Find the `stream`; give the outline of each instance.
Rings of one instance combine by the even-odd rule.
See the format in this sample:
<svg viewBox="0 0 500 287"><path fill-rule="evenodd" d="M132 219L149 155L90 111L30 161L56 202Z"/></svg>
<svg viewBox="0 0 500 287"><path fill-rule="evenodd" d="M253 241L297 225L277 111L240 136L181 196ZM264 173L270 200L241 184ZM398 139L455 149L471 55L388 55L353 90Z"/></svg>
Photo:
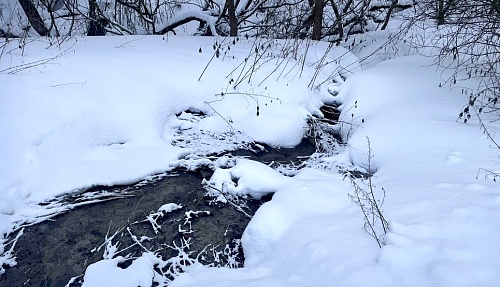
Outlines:
<svg viewBox="0 0 500 287"><path fill-rule="evenodd" d="M181 167L167 173L151 176L140 182L131 185L106 187L98 186L57 199L56 203L67 207L66 211L37 224L25 227L15 246L16 266L8 268L0 277L0 287L36 286L45 287L76 287L82 285L84 272L89 265L101 260L105 256L112 257L121 256L131 259L137 258L145 251L160 255L164 260L188 253L190 257L205 265L236 268L243 266L244 256L240 239L252 216L263 203L272 199L272 194L257 200L247 197L229 198L227 203L221 203L208 196L202 180L211 178L213 169L201 166L194 171ZM326 105L321 108L324 118L312 118L309 124L312 134L295 147L276 149L263 144L246 144L247 149L239 149L229 152L221 152L211 158L223 156L246 158L269 165L290 164L297 166L315 152L327 150L341 142L337 129L333 128L339 120L339 113L336 105ZM127 268L133 260L126 260L117 267ZM193 140L184 138L180 143L185 144ZM205 115L193 113L190 117L202 117ZM202 145L210 143L197 139ZM53 202L40 204L50 206ZM167 206L169 210L158 211Z"/></svg>
<svg viewBox="0 0 500 287"><path fill-rule="evenodd" d="M216 266L242 267L244 259L239 240L251 217L262 203L271 197L255 200L251 198L238 198L238 207L231 204L214 204L212 200L205 195L206 191L202 184L203 179L209 179L213 171L207 168L201 168L195 171L174 170L167 175L157 176L156 179L127 186L105 187L95 187L84 192L97 192L121 195L96 203L83 205L38 224L26 227L16 246L16 266L7 269L0 279L0 287L35 286L53 287L74 286L81 286L82 276L87 266L102 259L106 248L104 243L106 239L112 237L112 243L120 242L118 249L123 251L117 255L139 257L145 249L158 252L164 258L175 257L179 253L174 246L183 246L187 244L194 257L198 256L201 263ZM295 162L315 152L315 147L312 140L306 138L297 147L288 149L274 149L265 145L265 150L257 153L245 150L231 151L232 156L245 157L265 163L286 163ZM173 203L183 207L157 217L154 223L146 219L167 203ZM146 236L150 239L134 245L133 235L139 238ZM69 194L65 200L69 202L77 200ZM129 260L119 267L125 268ZM74 277L73 283L67 284Z"/></svg>

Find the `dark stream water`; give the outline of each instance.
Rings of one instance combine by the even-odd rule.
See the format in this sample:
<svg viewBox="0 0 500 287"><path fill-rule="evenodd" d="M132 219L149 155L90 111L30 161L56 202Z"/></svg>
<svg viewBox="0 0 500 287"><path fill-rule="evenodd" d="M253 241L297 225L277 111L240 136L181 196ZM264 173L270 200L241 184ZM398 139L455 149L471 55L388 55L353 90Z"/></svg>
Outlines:
<svg viewBox="0 0 500 287"><path fill-rule="evenodd" d="M72 277L82 275L87 266L102 259L103 250L91 252L103 243L107 234L111 235L118 230L123 230L114 237L120 242L122 248L133 244L130 233L138 237L147 236L153 239L144 243L145 247L155 250L165 258L176 256L178 252L166 246L184 240L191 240L190 250L198 253L205 249L206 253L202 262L223 265L225 259L215 260L212 249L222 251L226 245L236 250L242 234L250 219L247 215L253 215L265 199L260 200L246 199L246 207L243 213L230 204L211 204L211 199L206 197L202 182L203 178L209 179L213 171L205 169L201 169L195 172L178 171L173 175L142 185L111 187L97 187L92 190L100 189L115 192L125 189L132 190L127 197L78 207L44 222L25 228L24 233L16 244L17 266L8 269L0 278L0 287L31 286L64 287ZM256 154L249 151L235 151L232 155L245 156L266 163L295 161L299 158L313 153L315 148L311 140L306 139L296 148L275 150L267 146L265 151ZM145 220L148 215L157 211L159 207L168 203L180 204L182 208L169 213L157 221L162 227L156 234L151 223ZM187 229L186 221L189 211L202 211L190 220L190 229L192 233L181 232L180 229ZM119 255L140 256L142 249L136 246ZM236 257L240 265L244 259L241 251Z"/></svg>

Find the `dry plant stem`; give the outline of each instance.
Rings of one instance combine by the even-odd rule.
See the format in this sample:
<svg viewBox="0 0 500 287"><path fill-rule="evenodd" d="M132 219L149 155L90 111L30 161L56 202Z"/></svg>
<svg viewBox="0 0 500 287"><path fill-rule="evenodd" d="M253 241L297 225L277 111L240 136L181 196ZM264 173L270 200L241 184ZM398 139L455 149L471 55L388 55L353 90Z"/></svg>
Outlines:
<svg viewBox="0 0 500 287"><path fill-rule="evenodd" d="M212 186L208 185L204 188L208 190L211 189L212 189L216 191L225 198L227 202L231 204L236 210L240 212L244 215L249 218L252 218L252 216L245 212L241 206L236 203L234 203L232 199L227 196L226 195L226 194L217 188L216 188Z"/></svg>
<svg viewBox="0 0 500 287"><path fill-rule="evenodd" d="M382 213L381 206L383 205L385 197L385 191L382 187L382 189L384 192L384 196L381 201L377 201L374 195L374 186L372 181L372 177L371 175L368 179L368 183L369 189L370 189L369 194L371 198L371 202L373 205L377 214L376 215L381 221L384 234L386 234L388 230L388 224L384 217ZM373 157L371 149L371 143L368 137L367 136L368 148L368 172L369 174L373 174L374 172L371 165L371 160Z"/></svg>
<svg viewBox="0 0 500 287"><path fill-rule="evenodd" d="M492 179L495 183L497 181L496 179L500 177L500 173L489 170L488 169L480 168L477 173L476 178L477 179L479 178L479 174L483 172L486 173L485 178L486 179L488 179L490 177L494 178Z"/></svg>
<svg viewBox="0 0 500 287"><path fill-rule="evenodd" d="M385 245L383 236L388 233L388 223L384 216L381 208L384 202L385 196L385 191L382 187L383 195L382 200L377 200L375 196L375 186L373 183L372 178L375 171L372 169L372 160L373 156L371 150L371 144L369 139L367 137L368 143L368 151L367 158L368 156L367 177L367 184L368 190L360 186L351 172L347 174L351 181L351 184L354 190L354 194L348 194L353 203L359 206L363 214L364 222L364 229L370 236L374 238L380 248ZM377 231L379 224L382 230L380 235L378 231Z"/></svg>
<svg viewBox="0 0 500 287"><path fill-rule="evenodd" d="M217 57L217 59L220 55L220 50L219 50L222 46L226 40L226 38L224 38L220 44L215 44L215 49L213 54L211 58L205 67L200 76L198 79L199 82L215 57Z"/></svg>
<svg viewBox="0 0 500 287"><path fill-rule="evenodd" d="M480 115L480 114L475 107L473 107L480 125L480 127L483 132L486 136L488 140L490 140L493 144L495 148L500 150L500 146L494 138L494 135L492 135L484 123ZM492 180L496 182L496 179L500 177L500 173L489 170L488 169L480 168L476 177L477 180L478 178L480 173L484 172L485 174L486 172L485 179L487 179L488 177L492 177Z"/></svg>
<svg viewBox="0 0 500 287"><path fill-rule="evenodd" d="M230 121L225 118L215 109L211 106L211 103L213 102L205 102L214 112L215 113L222 119L226 122L230 129L230 133L233 134L235 134L235 130L232 125Z"/></svg>
<svg viewBox="0 0 500 287"><path fill-rule="evenodd" d="M287 61L287 58L281 58L278 62L273 70L274 71L272 71L257 85L260 86L273 74L277 71L279 67L283 64L286 59Z"/></svg>
<svg viewBox="0 0 500 287"><path fill-rule="evenodd" d="M0 69L0 73L15 74L20 72L26 70L39 66L42 66L47 64L69 53L72 48L73 48L74 44L68 48L60 53L52 57L35 61L11 67L1 70Z"/></svg>
<svg viewBox="0 0 500 287"><path fill-rule="evenodd" d="M352 186L355 190L353 195L349 194L350 199L351 198L352 202L359 206L363 214L364 220L364 230L373 238L374 238L380 248L385 245L381 237L376 230L376 227L375 227L378 216L374 211L373 203L368 192L355 182L353 178L350 178Z"/></svg>
<svg viewBox="0 0 500 287"><path fill-rule="evenodd" d="M500 47L498 39L498 28L500 21L500 13L497 9L498 1L485 0L469 1L440 1L441 5L435 5L436 1L424 0L415 6L415 15L405 20L407 26L401 27L395 39L400 41L405 38L406 43L417 51L434 50L435 64L447 71L452 71L451 75L445 75L443 81L440 86L446 85L453 88L458 88L457 83L470 79L477 80L477 85L465 94L469 96L469 102L459 116L466 123L472 115L473 108L478 109L479 113L495 112L498 116L500 109L499 62ZM435 26L428 27L429 20L435 21ZM430 38L427 30L432 30Z"/></svg>
<svg viewBox="0 0 500 287"><path fill-rule="evenodd" d="M494 137L487 128L482 120L479 113L475 107L474 106L474 110L479 121L481 129L486 136L494 145L497 149L500 149L500 145L495 141Z"/></svg>
<svg viewBox="0 0 500 287"><path fill-rule="evenodd" d="M217 52L215 50L211 58L205 67L200 76L198 79L198 81L201 81L201 79L208 68L210 64L216 56Z"/></svg>
<svg viewBox="0 0 500 287"><path fill-rule="evenodd" d="M235 87L244 80L240 78L242 77L244 71L245 71L246 66L248 63L248 61L253 54L254 48L256 47L256 43L257 39L255 39L252 44L252 46L250 49L249 53L245 59L244 62L244 64L240 72L240 73L235 81L237 84L236 83L234 87Z"/></svg>

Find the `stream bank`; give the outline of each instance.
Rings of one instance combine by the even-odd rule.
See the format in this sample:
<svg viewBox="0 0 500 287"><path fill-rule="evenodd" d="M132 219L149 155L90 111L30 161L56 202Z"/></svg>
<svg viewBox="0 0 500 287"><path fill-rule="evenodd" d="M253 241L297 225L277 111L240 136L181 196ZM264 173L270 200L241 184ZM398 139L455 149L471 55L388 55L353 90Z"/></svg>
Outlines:
<svg viewBox="0 0 500 287"><path fill-rule="evenodd" d="M112 195L97 203L81 205L38 224L26 227L15 248L17 265L11 268L6 268L6 272L0 276L0 287L34 286L55 287L70 287L81 286L82 275L88 266L102 259L106 252L107 242L117 247L118 255L134 259L146 250L160 254L162 258L171 258L179 255L179 247L203 264L217 266L241 267L244 261L244 256L240 243L240 239L252 216L263 203L271 199L272 195L256 200L244 197L236 199L238 204L229 204L213 203L213 198L207 197L202 181L211 177L213 170L202 167L195 171L175 170L166 175L154 176L149 180L126 186L104 187L94 187L80 194L71 194L59 199L68 205L82 199L78 196L93 192ZM242 157L268 164L290 164L299 165L306 158L317 151L319 144L313 135L303 140L297 147L276 149L259 143L251 150L238 150L221 154L236 157ZM335 107L326 106L321 109L326 118L315 120L324 121L329 125L336 123L339 114ZM157 210L166 204L173 204L178 207L160 215ZM131 259L118 266L125 269L132 261ZM338 135L331 133L331 141L338 140ZM139 245L136 238L141 238ZM68 284L73 277L72 283Z"/></svg>
<svg viewBox="0 0 500 287"><path fill-rule="evenodd" d="M244 259L239 240L251 217L262 203L271 197L255 200L251 198L240 198L238 204L243 210L230 204L213 204L212 199L207 197L202 181L210 178L213 171L204 167L194 171L177 170L147 183L142 182L134 185L111 187L95 187L85 192L93 192L97 191L109 194L121 194L120 197L78 207L38 224L26 227L16 246L16 266L7 269L0 279L0 287L29 286L64 287L73 278L83 274L87 266L103 259L104 249L92 250L103 245L106 239L114 235L112 243L120 242L119 250L127 248L120 256L139 257L145 248L159 253L164 258L176 257L179 251L172 247L189 242L189 250L195 258L201 252L200 262L217 266L224 266L241 267ZM245 157L265 163L286 163L295 162L313 153L315 148L311 139L305 139L297 147L289 149L276 149L263 145L258 145L263 149L257 152L241 150L231 152L232 156ZM156 220L160 227L155 228L147 218L154 214L162 205L172 203L183 207L172 211ZM130 248L134 243L132 236L141 237L146 236L151 239L141 242L142 246L136 245ZM81 286L81 276L68 286ZM69 195L63 200L70 202L77 200L75 196ZM128 267L125 261L123 268Z"/></svg>

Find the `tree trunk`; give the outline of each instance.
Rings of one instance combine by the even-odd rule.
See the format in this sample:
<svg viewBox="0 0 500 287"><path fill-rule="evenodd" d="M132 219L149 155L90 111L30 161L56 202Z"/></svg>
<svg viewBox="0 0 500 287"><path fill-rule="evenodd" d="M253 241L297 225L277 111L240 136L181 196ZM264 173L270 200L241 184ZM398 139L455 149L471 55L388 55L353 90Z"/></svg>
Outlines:
<svg viewBox="0 0 500 287"><path fill-rule="evenodd" d="M438 0L437 7L437 14L436 18L437 22L437 25L444 25L446 22L446 18L449 13L451 9L455 8L455 0Z"/></svg>
<svg viewBox="0 0 500 287"><path fill-rule="evenodd" d="M493 0L491 4L491 10L490 15L494 14L495 13L499 15L500 15L500 0Z"/></svg>
<svg viewBox="0 0 500 287"><path fill-rule="evenodd" d="M343 28L344 30L343 24L343 20L339 10L338 9L337 5L335 4L334 0L330 0L331 5L333 10L336 17L336 21L338 26L339 33L338 42L339 42L343 39L344 35L344 33Z"/></svg>
<svg viewBox="0 0 500 287"><path fill-rule="evenodd" d="M30 24L37 33L41 36L46 36L48 35L48 31L44 24L43 20L37 10L36 7L31 0L19 0L19 2L30 23Z"/></svg>
<svg viewBox="0 0 500 287"><path fill-rule="evenodd" d="M238 25L236 16L235 5L234 0L228 0L226 1L228 9L228 14L230 29L230 36L232 36L236 37L237 35Z"/></svg>
<svg viewBox="0 0 500 287"><path fill-rule="evenodd" d="M387 27L391 16L393 11L395 8L398 2L398 0L393 0L391 5L390 8L389 8L386 16L382 28L381 26L381 30L385 30Z"/></svg>
<svg viewBox="0 0 500 287"><path fill-rule="evenodd" d="M314 22L313 27L312 40L320 40L321 38L321 34L323 15L323 0L315 0L314 11Z"/></svg>
<svg viewBox="0 0 500 287"><path fill-rule="evenodd" d="M438 4L437 11L437 25L443 25L445 22L445 13L444 4L444 0L438 0L437 6Z"/></svg>
<svg viewBox="0 0 500 287"><path fill-rule="evenodd" d="M98 5L96 0L89 0L89 12L90 24L87 32L87 36L103 36L107 33L103 25L105 25L105 20L101 18L98 12Z"/></svg>

